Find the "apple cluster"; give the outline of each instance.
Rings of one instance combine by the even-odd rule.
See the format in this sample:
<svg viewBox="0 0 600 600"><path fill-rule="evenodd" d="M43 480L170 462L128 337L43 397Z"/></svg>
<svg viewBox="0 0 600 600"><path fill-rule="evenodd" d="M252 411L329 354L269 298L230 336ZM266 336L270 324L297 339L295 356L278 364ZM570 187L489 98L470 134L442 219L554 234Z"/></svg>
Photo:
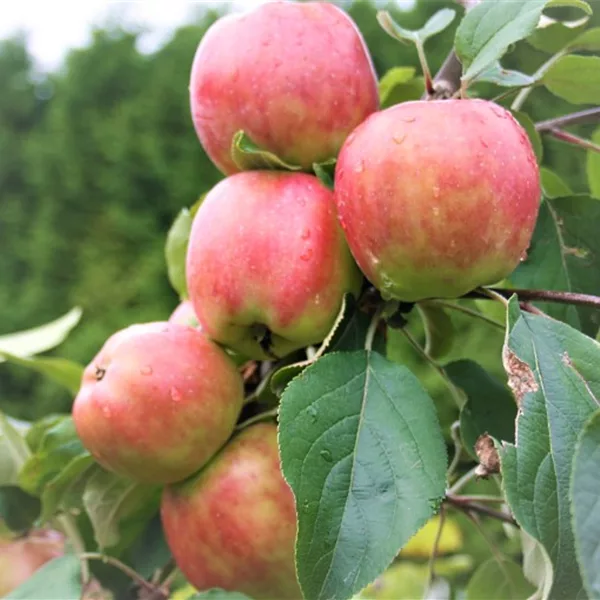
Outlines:
<svg viewBox="0 0 600 600"><path fill-rule="evenodd" d="M508 111L488 101L463 99L415 101L379 110L377 79L367 47L355 24L342 10L326 2L273 2L217 21L200 42L191 69L190 98L194 127L204 150L226 177L207 194L194 217L187 254L186 274L189 297L166 322L133 325L113 335L87 367L72 412L79 437L101 465L133 480L164 485L161 514L166 537L178 567L199 590L215 587L243 592L254 598L301 598L294 565L296 522L294 498L281 473L275 424L262 422L234 431L244 404L244 385L236 361L276 359L323 340L332 328L346 294L358 295L366 277L384 298L412 302L435 297L456 297L505 277L515 268L530 242L540 198L538 166L526 133ZM243 169L232 149L240 132L294 170ZM314 165L337 158L333 191L313 173Z"/></svg>

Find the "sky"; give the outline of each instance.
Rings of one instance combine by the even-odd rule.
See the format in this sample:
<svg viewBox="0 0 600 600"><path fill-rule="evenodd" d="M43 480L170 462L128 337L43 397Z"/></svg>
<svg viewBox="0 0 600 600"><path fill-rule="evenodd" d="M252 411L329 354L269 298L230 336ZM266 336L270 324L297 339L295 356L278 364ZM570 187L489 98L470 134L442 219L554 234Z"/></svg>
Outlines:
<svg viewBox="0 0 600 600"><path fill-rule="evenodd" d="M104 24L109 19L128 24L145 26L149 31L140 38L140 51L153 51L168 39L173 29L189 20L191 15L202 6L218 5L218 1L212 2L204 0L0 0L0 40L20 31L27 33L29 51L33 54L38 68L45 71L57 68L68 49L87 45L91 26ZM260 4L266 0L232 0L231 4L237 10ZM412 4L412 0L400 0L400 4Z"/></svg>

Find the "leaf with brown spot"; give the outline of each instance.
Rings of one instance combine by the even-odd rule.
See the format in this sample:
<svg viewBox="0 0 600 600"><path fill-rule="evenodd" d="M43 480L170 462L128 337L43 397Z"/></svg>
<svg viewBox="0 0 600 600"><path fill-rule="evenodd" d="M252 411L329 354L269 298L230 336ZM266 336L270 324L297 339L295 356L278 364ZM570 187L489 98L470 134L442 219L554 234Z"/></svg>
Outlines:
<svg viewBox="0 0 600 600"><path fill-rule="evenodd" d="M500 453L502 475L507 500L516 519L523 529L544 547L554 567L554 580L550 598L578 598L584 594L580 572L575 556L575 545L569 496L572 472L573 451L580 431L591 414L597 409L600 396L600 376L597 371L600 360L600 344L594 340L565 324L547 317L521 312L517 299L515 295L509 302L507 334L504 351L504 363L517 394L521 395L515 444L504 443Z"/></svg>

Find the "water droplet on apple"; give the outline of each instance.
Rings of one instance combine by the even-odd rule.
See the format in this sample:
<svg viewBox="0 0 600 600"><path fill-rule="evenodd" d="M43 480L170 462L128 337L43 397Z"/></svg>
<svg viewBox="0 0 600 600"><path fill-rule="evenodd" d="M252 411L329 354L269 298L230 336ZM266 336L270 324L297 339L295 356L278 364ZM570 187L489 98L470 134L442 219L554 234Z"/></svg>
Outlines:
<svg viewBox="0 0 600 600"><path fill-rule="evenodd" d="M401 118L402 121L408 123L413 123L417 120L416 117L412 116L414 117L409 117Z"/></svg>
<svg viewBox="0 0 600 600"><path fill-rule="evenodd" d="M311 233L309 229L305 229L300 237L304 240L310 239Z"/></svg>
<svg viewBox="0 0 600 600"><path fill-rule="evenodd" d="M176 388L171 386L170 391L170 395L172 400L177 403L181 401L182 397L182 395L180 391Z"/></svg>
<svg viewBox="0 0 600 600"><path fill-rule="evenodd" d="M364 171L365 166L363 161L360 161L356 166L354 169L355 172L359 173Z"/></svg>
<svg viewBox="0 0 600 600"><path fill-rule="evenodd" d="M480 139L480 142L483 147L487 148L490 146L482 139Z"/></svg>
<svg viewBox="0 0 600 600"><path fill-rule="evenodd" d="M521 255L519 260L522 262L526 261L528 257L528 253L526 249Z"/></svg>
<svg viewBox="0 0 600 600"><path fill-rule="evenodd" d="M432 192L435 199L439 198L440 194L440 188L438 185L434 185L432 189ZM436 217L439 212L439 209L436 207L434 207L434 214L436 214Z"/></svg>
<svg viewBox="0 0 600 600"><path fill-rule="evenodd" d="M325 461L330 463L333 462L333 458L331 452L328 450L322 450L320 453L320 455Z"/></svg>
<svg viewBox="0 0 600 600"><path fill-rule="evenodd" d="M140 374L145 376L149 376L153 374L153 370L151 366L145 366L140 370Z"/></svg>
<svg viewBox="0 0 600 600"><path fill-rule="evenodd" d="M392 137L393 142L397 144L398 145L402 144L406 138L406 135L396 135Z"/></svg>
<svg viewBox="0 0 600 600"><path fill-rule="evenodd" d="M110 419L111 417L111 411L109 407L108 406L104 406L102 409L102 412L105 418Z"/></svg>

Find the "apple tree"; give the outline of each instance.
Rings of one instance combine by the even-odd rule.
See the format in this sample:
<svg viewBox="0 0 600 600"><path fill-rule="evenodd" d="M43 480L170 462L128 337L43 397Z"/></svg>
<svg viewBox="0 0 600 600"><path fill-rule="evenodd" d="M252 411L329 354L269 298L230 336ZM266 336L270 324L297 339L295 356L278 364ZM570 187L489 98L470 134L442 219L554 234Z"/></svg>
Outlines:
<svg viewBox="0 0 600 600"><path fill-rule="evenodd" d="M274 2L215 21L189 58L191 127L223 178L180 211L165 240L166 271L181 303L167 321L136 323L111 335L86 367L44 352L58 346L80 322L80 308L42 326L0 337L0 361L28 367L68 388L74 399L71 414L50 414L32 423L0 414L0 591L8 598L270 599L485 598L600 598L600 240L600 137L571 129L600 122L600 28L589 26L594 4L583 0L466 0L436 13L416 30L384 10L376 14L380 35L414 47L419 66L399 64L378 77L366 42L347 12L328 2ZM588 191L575 193L544 161L544 137L574 146L587 166ZM530 99L548 92L574 108L537 122L528 111ZM456 32L446 60L435 75L430 69L426 52L450 26ZM545 56L536 69L524 73L511 62L512 50L527 44ZM493 366L475 352L460 354L474 334L493 350ZM465 527L476 540L460 550Z"/></svg>

